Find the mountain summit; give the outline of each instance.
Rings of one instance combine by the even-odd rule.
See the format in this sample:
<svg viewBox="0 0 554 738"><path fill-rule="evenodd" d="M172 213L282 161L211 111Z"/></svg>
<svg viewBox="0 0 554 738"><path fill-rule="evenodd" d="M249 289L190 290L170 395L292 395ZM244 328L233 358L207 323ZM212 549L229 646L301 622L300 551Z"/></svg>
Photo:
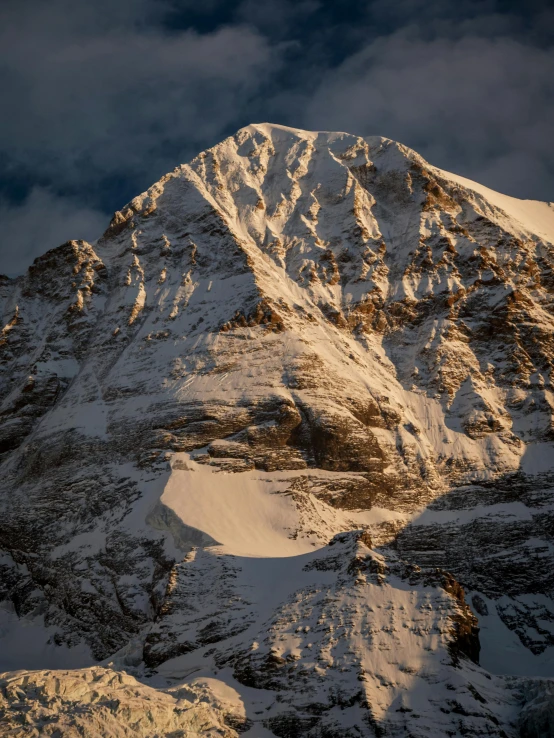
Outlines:
<svg viewBox="0 0 554 738"><path fill-rule="evenodd" d="M261 124L247 127L168 174L114 215L107 232L94 244L73 240L35 260L25 276L1 280L0 405L0 671L0 707L14 737L21 735L21 717L45 735L226 736L344 738L383 736L547 736L553 727L554 567L554 206L506 197L429 164L415 152L392 140Z"/></svg>

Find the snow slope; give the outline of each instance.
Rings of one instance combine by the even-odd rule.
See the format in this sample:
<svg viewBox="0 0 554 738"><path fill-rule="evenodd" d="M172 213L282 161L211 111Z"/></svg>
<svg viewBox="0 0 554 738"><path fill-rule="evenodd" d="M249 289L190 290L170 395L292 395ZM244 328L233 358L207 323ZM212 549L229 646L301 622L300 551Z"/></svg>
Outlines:
<svg viewBox="0 0 554 738"><path fill-rule="evenodd" d="M554 243L554 203L550 203L531 200L520 200L510 196L504 195L458 175L438 169L445 178L461 185L465 188L478 193L486 201L504 212L508 219L519 224L530 234L534 234Z"/></svg>

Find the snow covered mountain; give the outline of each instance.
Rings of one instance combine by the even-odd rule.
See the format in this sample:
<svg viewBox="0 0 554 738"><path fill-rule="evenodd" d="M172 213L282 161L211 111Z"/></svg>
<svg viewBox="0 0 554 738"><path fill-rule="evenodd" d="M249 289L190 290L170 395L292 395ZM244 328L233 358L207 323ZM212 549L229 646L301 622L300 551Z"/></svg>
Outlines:
<svg viewBox="0 0 554 738"><path fill-rule="evenodd" d="M23 278L1 278L0 401L0 672L0 735L135 735L181 735L332 738L362 736L550 736L554 730L554 426L554 205L509 198L432 166L411 150L386 138L303 131L265 124L249 126L163 178L117 214L98 243L69 242L37 259Z"/></svg>

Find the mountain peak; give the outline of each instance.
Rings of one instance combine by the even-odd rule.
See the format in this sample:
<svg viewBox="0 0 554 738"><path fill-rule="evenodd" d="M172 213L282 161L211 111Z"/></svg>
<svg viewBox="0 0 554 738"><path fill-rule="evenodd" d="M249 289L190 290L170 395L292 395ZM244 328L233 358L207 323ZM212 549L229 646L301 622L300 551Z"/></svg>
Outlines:
<svg viewBox="0 0 554 738"><path fill-rule="evenodd" d="M264 123L247 127L169 173L117 213L97 244L72 241L38 259L24 277L1 284L0 425L2 539L0 633L4 669L38 669L3 681L37 720L52 685L46 669L64 666L62 716L74 713L73 693L89 694L100 678L110 705L129 704L132 692L164 714L162 736L198 723L229 738L250 728L282 737L405 735L407 720L420 722L422 735L514 735L515 720L541 721L548 683L527 676L551 673L554 612L549 518L553 483L554 238L549 204L516 201L436 168L408 148L386 138L305 131ZM100 706L78 719L95 722ZM130 718L121 710L122 736Z"/></svg>

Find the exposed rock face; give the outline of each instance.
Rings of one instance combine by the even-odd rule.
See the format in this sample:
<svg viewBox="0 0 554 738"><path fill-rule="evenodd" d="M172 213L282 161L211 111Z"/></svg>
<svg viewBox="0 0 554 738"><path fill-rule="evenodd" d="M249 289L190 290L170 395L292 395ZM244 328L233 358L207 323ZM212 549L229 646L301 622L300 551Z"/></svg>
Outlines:
<svg viewBox="0 0 554 738"><path fill-rule="evenodd" d="M16 672L4 675L0 680L0 710L2 714L2 735L9 735L15 738L33 736L61 736L65 738L119 736L134 736L140 738L155 738L183 736L204 736L208 738L236 738L239 734L223 722L217 712L222 704L210 708L202 698L202 690L190 688L161 691L144 686L129 675L98 667L69 671ZM229 712L231 718L241 718Z"/></svg>
<svg viewBox="0 0 554 738"><path fill-rule="evenodd" d="M521 203L432 167L414 152L390 140L252 125L164 177L117 214L98 243L69 242L37 259L25 277L0 281L0 457L3 463L0 502L0 630L7 645L3 669L85 665L108 658L138 676L186 680L200 668L215 705L217 673L240 694L244 709L227 723L230 736L256 722L277 736L470 735L516 735L523 686L484 672L514 673L499 665L507 639L525 674L549 676L553 645L553 514L554 208L544 203ZM177 722L159 735L185 730Z"/></svg>
<svg viewBox="0 0 554 738"><path fill-rule="evenodd" d="M550 680L527 680L522 683L524 706L519 719L520 734L522 738L546 738L551 735L554 729L554 683Z"/></svg>

